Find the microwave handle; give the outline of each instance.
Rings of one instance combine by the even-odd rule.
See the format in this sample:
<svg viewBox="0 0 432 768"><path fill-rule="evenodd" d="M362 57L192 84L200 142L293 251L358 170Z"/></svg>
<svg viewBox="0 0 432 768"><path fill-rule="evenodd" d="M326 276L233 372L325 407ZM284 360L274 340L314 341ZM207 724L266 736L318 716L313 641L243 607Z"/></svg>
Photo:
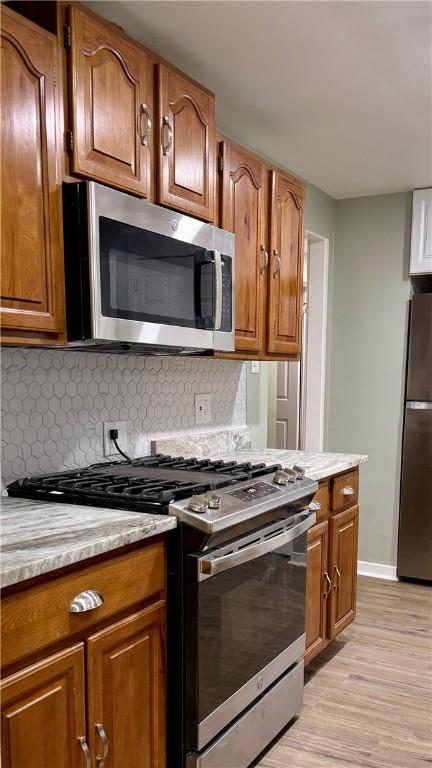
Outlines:
<svg viewBox="0 0 432 768"><path fill-rule="evenodd" d="M294 540L306 532L316 522L316 516L314 512L308 512L298 524L268 539L253 543L239 550L217 557L203 557L198 560L198 581L202 580L237 566L248 562L271 552L285 545Z"/></svg>
<svg viewBox="0 0 432 768"><path fill-rule="evenodd" d="M215 297L215 306L214 329L215 331L220 330L222 322L222 312L223 292L222 269L222 260L220 252L214 249L214 269L215 291L214 293Z"/></svg>

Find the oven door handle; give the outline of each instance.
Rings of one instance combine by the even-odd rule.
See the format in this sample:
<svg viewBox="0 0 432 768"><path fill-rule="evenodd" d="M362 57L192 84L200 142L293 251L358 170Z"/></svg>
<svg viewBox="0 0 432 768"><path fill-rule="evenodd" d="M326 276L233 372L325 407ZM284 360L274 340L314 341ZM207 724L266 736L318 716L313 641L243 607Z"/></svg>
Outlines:
<svg viewBox="0 0 432 768"><path fill-rule="evenodd" d="M285 545L299 537L315 524L316 520L316 516L314 512L308 512L299 523L277 535L266 538L263 537L262 541L256 542L228 554L219 556L202 557L198 559L198 581L200 581L237 566L253 560L271 552Z"/></svg>

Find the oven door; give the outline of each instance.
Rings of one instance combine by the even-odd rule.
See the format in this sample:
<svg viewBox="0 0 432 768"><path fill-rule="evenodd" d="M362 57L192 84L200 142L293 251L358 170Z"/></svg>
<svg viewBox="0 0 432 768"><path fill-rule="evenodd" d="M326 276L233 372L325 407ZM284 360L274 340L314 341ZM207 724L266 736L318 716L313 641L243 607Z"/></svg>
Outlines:
<svg viewBox="0 0 432 768"><path fill-rule="evenodd" d="M184 348L215 349L215 335L222 343L233 349L232 304L233 289L232 268L233 236L216 229L208 224L94 183L88 183L89 232L92 314L92 332L94 339Z"/></svg>
<svg viewBox="0 0 432 768"><path fill-rule="evenodd" d="M186 644L185 677L186 699L186 745L188 749L200 750L232 721L287 670L302 658L305 647L306 533L315 520L315 513L308 512L286 518L199 557L189 556L185 625Z"/></svg>

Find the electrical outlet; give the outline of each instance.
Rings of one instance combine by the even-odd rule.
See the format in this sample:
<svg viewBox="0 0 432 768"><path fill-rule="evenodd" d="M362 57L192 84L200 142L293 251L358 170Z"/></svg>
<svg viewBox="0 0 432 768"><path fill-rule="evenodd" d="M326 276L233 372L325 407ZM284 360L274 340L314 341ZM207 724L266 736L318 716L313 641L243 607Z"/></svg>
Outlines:
<svg viewBox="0 0 432 768"><path fill-rule="evenodd" d="M118 429L118 437L117 441L120 448L127 454L127 425L126 421L118 421L116 422L103 422L103 442L104 456L109 457L116 456L121 458L113 442L110 438L109 433L111 429Z"/></svg>
<svg viewBox="0 0 432 768"><path fill-rule="evenodd" d="M250 371L252 374L256 374L259 373L260 369L260 365L259 361L254 361L253 359L250 364Z"/></svg>
<svg viewBox="0 0 432 768"><path fill-rule="evenodd" d="M205 424L211 421L211 394L195 394L195 418L196 424Z"/></svg>

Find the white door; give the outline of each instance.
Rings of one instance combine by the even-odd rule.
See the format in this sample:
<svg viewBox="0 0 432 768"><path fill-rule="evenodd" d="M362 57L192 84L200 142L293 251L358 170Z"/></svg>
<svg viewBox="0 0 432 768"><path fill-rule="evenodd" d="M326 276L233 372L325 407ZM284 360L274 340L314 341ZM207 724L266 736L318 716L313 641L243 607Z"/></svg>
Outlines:
<svg viewBox="0 0 432 768"><path fill-rule="evenodd" d="M276 448L283 449L298 449L299 433L300 407L300 362L288 362L284 361L277 363L277 389L276 412Z"/></svg>

